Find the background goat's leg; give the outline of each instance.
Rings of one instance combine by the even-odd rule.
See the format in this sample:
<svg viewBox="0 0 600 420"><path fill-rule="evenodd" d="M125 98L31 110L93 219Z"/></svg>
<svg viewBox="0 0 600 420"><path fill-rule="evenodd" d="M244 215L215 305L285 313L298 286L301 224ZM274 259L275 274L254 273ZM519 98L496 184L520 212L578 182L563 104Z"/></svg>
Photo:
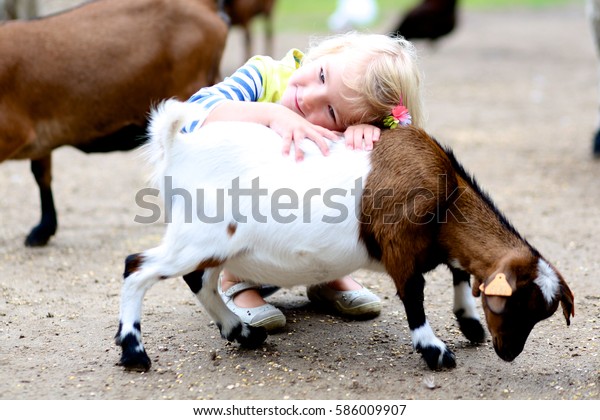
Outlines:
<svg viewBox="0 0 600 420"><path fill-rule="evenodd" d="M273 27L273 18L272 11L268 11L265 15L265 43L266 55L273 56L274 50Z"/></svg>
<svg viewBox="0 0 600 420"><path fill-rule="evenodd" d="M28 235L25 241L26 246L42 246L46 245L52 235L56 234L57 224L57 216L53 198L53 194L51 189L52 171L52 166L51 153L42 159L31 160L31 170L39 188L41 204L41 219L38 225L33 228Z"/></svg>
<svg viewBox="0 0 600 420"><path fill-rule="evenodd" d="M587 10L591 24L593 37L597 55L600 59L600 0L588 0L588 10ZM593 152L595 157L600 157L600 117L596 127L596 133L593 140ZM597 74L600 75L600 71L597 70Z"/></svg>
<svg viewBox="0 0 600 420"><path fill-rule="evenodd" d="M243 28L245 44L246 59L248 59L252 57L252 38L250 24L248 23L244 25L243 24Z"/></svg>

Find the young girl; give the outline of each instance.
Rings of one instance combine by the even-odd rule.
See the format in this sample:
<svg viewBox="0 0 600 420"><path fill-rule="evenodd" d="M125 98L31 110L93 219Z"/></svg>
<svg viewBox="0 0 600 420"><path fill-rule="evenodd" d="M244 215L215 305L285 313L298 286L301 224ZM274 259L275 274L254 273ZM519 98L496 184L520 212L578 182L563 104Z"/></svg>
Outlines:
<svg viewBox="0 0 600 420"><path fill-rule="evenodd" d="M380 127L411 123L420 127L422 119L422 101L420 91L420 73L417 67L415 49L408 41L383 35L350 33L326 39L312 47L306 55L294 48L280 61L264 56L255 56L228 78L214 86L201 89L188 100L200 105L198 119L187 124L183 131L189 132L209 122L233 120L262 123L277 132L284 140L283 153L288 154L293 142L296 146L307 139L315 142L323 153L327 154L326 139L337 140L342 132L348 148L369 150L379 138ZM273 330L285 326L285 317L281 311L263 300L264 290L248 281L241 281L224 270L221 281L222 297L229 308L248 324ZM377 316L381 309L380 299L349 276L331 282L309 287L306 293L311 301L329 305L346 316L367 318ZM296 160L303 160L302 150L295 146Z"/></svg>

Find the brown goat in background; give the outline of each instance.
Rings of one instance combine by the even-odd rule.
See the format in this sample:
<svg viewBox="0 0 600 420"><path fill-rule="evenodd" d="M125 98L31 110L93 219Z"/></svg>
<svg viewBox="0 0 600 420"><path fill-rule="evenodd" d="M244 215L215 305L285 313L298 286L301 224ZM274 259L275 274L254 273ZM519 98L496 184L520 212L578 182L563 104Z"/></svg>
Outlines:
<svg viewBox="0 0 600 420"><path fill-rule="evenodd" d="M391 32L401 35L407 39L427 39L435 41L443 36L447 35L454 30L457 24L457 18L458 0L424 0L407 12L398 26Z"/></svg>
<svg viewBox="0 0 600 420"><path fill-rule="evenodd" d="M32 171L40 190L42 217L26 238L26 246L43 246L57 229L57 218L51 187L51 151L61 146L71 145L85 152L103 152L132 149L144 140L148 113L152 104L169 97L187 98L201 87L213 84L218 80L220 62L227 35L227 26L217 13L214 0L105 0L88 3L63 13L29 21L10 21L0 25L0 162L9 159L30 159Z"/></svg>
<svg viewBox="0 0 600 420"><path fill-rule="evenodd" d="M272 56L274 51L273 40L273 9L275 4L275 0L218 0L219 10L224 10L229 17L231 26L237 25L241 27L244 33L246 59L250 58L253 54L252 47L251 22L256 16L264 16L265 32L265 49L264 54Z"/></svg>

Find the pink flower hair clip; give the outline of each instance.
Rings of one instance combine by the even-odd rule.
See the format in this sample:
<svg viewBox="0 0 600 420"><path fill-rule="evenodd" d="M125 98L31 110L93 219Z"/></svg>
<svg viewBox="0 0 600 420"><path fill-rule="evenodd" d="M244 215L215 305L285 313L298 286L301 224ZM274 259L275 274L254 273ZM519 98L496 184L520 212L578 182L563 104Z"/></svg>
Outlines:
<svg viewBox="0 0 600 420"><path fill-rule="evenodd" d="M392 109L391 115L386 116L383 120L383 125L391 129L394 129L398 127L398 125L403 126L409 126L412 122L412 118L407 108L403 104L402 99L400 99L400 103Z"/></svg>

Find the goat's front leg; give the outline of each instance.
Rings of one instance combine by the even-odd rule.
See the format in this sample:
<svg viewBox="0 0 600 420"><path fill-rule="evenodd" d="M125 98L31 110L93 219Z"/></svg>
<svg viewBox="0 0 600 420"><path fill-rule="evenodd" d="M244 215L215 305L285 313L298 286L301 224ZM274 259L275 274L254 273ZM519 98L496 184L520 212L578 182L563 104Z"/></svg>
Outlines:
<svg viewBox="0 0 600 420"><path fill-rule="evenodd" d="M454 297L454 306L453 310L459 325L460 330L467 339L474 343L480 343L484 341L485 337L485 331L480 321L480 318L475 305L475 300L472 294L470 284L470 274L458 269L450 268L453 275Z"/></svg>
<svg viewBox="0 0 600 420"><path fill-rule="evenodd" d="M229 310L223 301L218 291L218 287L220 268L214 268L203 270L198 270L183 276L187 284L219 328L222 337L232 342L237 341L241 346L249 348L255 348L259 346L266 340L267 336L266 330L261 327L254 327L241 322L238 316Z"/></svg>
<svg viewBox="0 0 600 420"><path fill-rule="evenodd" d="M445 367L452 368L456 366L455 356L440 339L436 337L427 320L424 309L424 294L425 278L420 274L416 274L404 282L396 282L398 294L404 305L411 334L414 348L421 353L427 364L430 369L436 369Z"/></svg>
<svg viewBox="0 0 600 420"><path fill-rule="evenodd" d="M25 245L30 247L46 245L52 235L56 234L57 226L57 216L55 208L51 186L52 170L52 166L51 153L43 158L31 161L31 170L39 189L41 205L41 219L38 225L32 228L25 241Z"/></svg>

